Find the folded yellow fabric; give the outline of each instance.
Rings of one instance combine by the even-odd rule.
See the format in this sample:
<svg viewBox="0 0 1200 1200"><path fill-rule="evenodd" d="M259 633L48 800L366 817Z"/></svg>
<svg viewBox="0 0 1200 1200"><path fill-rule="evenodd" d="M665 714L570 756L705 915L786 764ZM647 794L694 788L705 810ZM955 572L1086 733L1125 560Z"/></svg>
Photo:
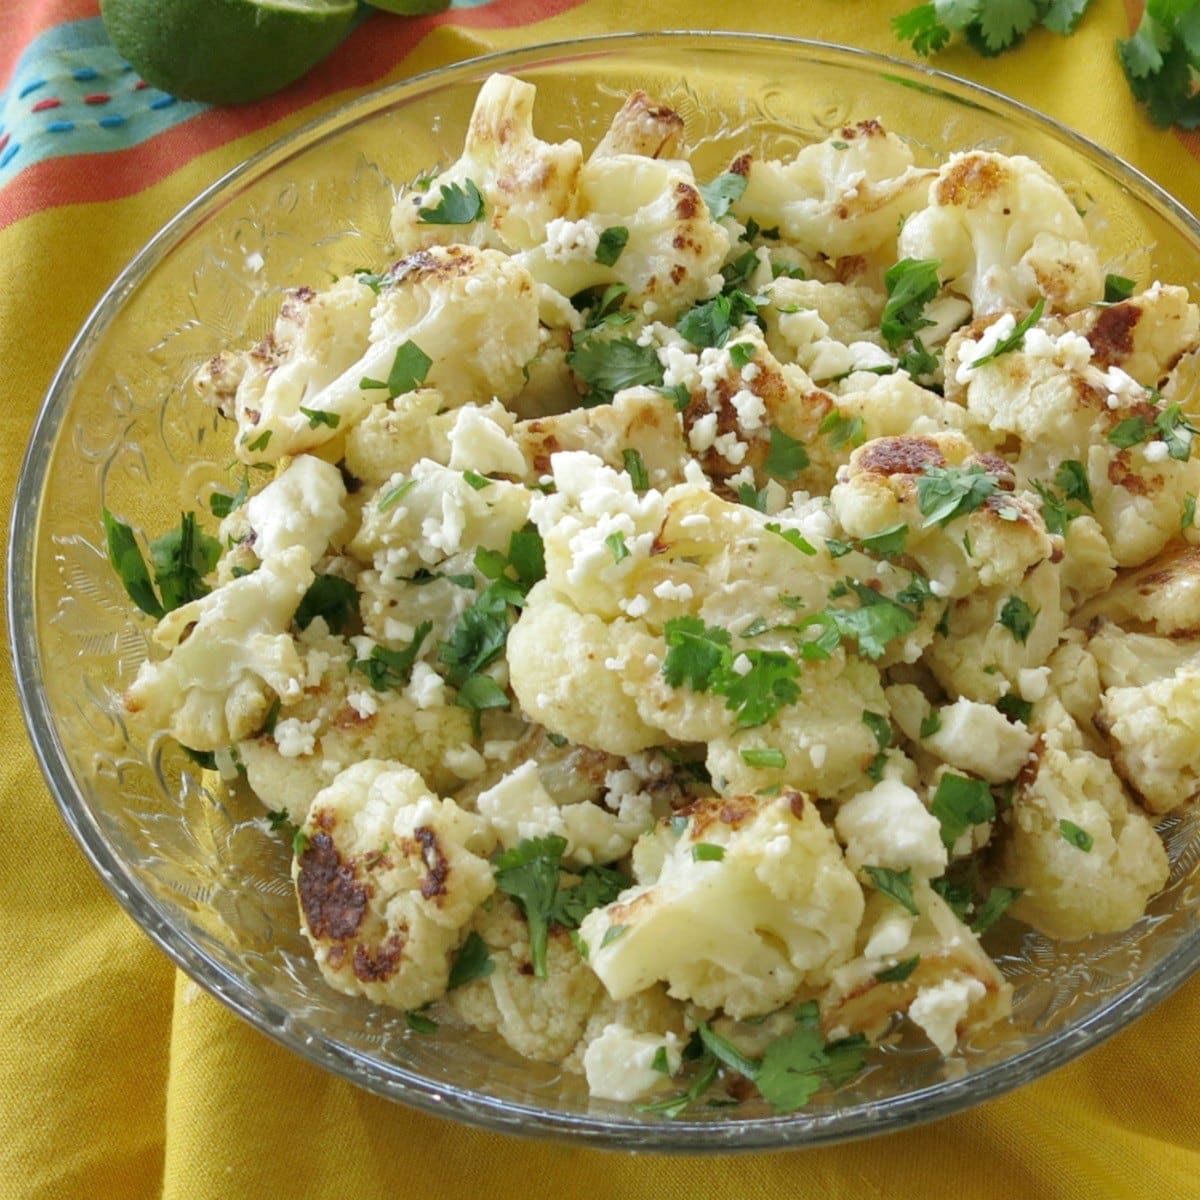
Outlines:
<svg viewBox="0 0 1200 1200"><path fill-rule="evenodd" d="M0 881L0 1197L242 1199L270 1197L513 1198L544 1194L559 1197L902 1197L936 1193L966 1198L1200 1197L1200 979L1192 982L1128 1032L1036 1085L941 1123L851 1146L710 1161L612 1155L482 1133L407 1111L322 1074L242 1023L176 971L114 904L64 830L24 738L10 670L5 668L0 695L9 730L0 755L6 854ZM92 201L50 188L50 175L24 178L24 213L0 231L0 344L5 348L0 491L7 511L24 443L54 366L101 290L164 218L227 168L282 133L368 87L484 51L592 33L655 28L738 29L787 33L902 54L886 23L904 4L870 0L762 0L752 7L713 0L663 0L655 7L627 0L499 0L490 7L462 6L425 32L403 60L345 63L299 106L285 100L241 120L232 139L180 134L167 165L130 180L110 178L104 155L94 155ZM1097 0L1082 27L1070 40L1037 33L1018 54L987 61L964 49L947 53L937 64L1027 101L1123 155L1194 208L1200 206L1200 176L1194 139L1154 129L1135 107L1113 56L1112 42L1127 33L1129 15L1120 0ZM66 17L94 17L94 4L63 2Z"/></svg>

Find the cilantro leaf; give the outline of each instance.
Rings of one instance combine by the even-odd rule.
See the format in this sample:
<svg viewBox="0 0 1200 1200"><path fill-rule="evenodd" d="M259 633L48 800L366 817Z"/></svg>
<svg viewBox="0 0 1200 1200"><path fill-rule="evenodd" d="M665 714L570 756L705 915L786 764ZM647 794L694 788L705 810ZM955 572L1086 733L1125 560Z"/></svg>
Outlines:
<svg viewBox="0 0 1200 1200"><path fill-rule="evenodd" d="M447 987L448 992L471 982L490 976L495 971L495 963L491 956L488 946L476 931L471 931L456 953L452 962Z"/></svg>
<svg viewBox="0 0 1200 1200"><path fill-rule="evenodd" d="M920 962L920 955L918 954L897 963L892 967L876 973L875 978L878 983L902 982L908 979Z"/></svg>
<svg viewBox="0 0 1200 1200"><path fill-rule="evenodd" d="M128 595L142 611L157 619L164 615L164 610L151 583L148 569L130 526L117 520L106 507L102 513L106 536L108 555L111 564L119 576Z"/></svg>
<svg viewBox="0 0 1200 1200"><path fill-rule="evenodd" d="M1193 493L1187 493L1185 499L1181 515L1180 532L1183 533L1196 524L1196 514L1197 496Z"/></svg>
<svg viewBox="0 0 1200 1200"><path fill-rule="evenodd" d="M996 887L989 892L987 898L971 926L973 932L981 934L991 927L1007 909L1022 893L1024 889L1018 888Z"/></svg>
<svg viewBox="0 0 1200 1200"><path fill-rule="evenodd" d="M784 529L778 522L766 522L765 529L781 537L796 549L807 556L815 556L817 551L796 529Z"/></svg>
<svg viewBox="0 0 1200 1200"><path fill-rule="evenodd" d="M496 660L503 653L509 628L508 609L514 585L508 579L499 579L479 593L472 605L463 612L447 639L438 645L438 660L448 667L447 678L454 687L461 688L466 681Z"/></svg>
<svg viewBox="0 0 1200 1200"><path fill-rule="evenodd" d="M694 861L722 861L725 856L725 848L721 845L710 843L695 843L692 848L692 856Z"/></svg>
<svg viewBox="0 0 1200 1200"><path fill-rule="evenodd" d="M1143 415L1138 415L1120 421L1109 433L1107 439L1109 443L1122 449L1126 449L1144 442L1152 436L1153 426Z"/></svg>
<svg viewBox="0 0 1200 1200"><path fill-rule="evenodd" d="M223 519L242 506L248 500L249 482L249 475L247 471L242 476L236 492L232 495L221 492L213 492L209 498L209 506L213 516L219 519Z"/></svg>
<svg viewBox="0 0 1200 1200"><path fill-rule="evenodd" d="M1028 32L1037 21L1039 16L1038 5L1032 0L988 0L979 6L978 27L985 44L990 52L997 53L1009 47Z"/></svg>
<svg viewBox="0 0 1200 1200"><path fill-rule="evenodd" d="M709 211L711 219L715 221L719 220L729 212L731 205L741 198L746 189L748 182L747 177L733 173L726 173L718 176L707 184L699 185L698 189Z"/></svg>
<svg viewBox="0 0 1200 1200"><path fill-rule="evenodd" d="M758 303L754 298L739 290L722 293L712 299L698 304L684 314L675 325L681 336L694 345L703 348L724 346L735 329L739 329L747 318L757 314Z"/></svg>
<svg viewBox="0 0 1200 1200"><path fill-rule="evenodd" d="M397 350L386 384L390 398L394 399L415 390L423 384L433 361L412 340L406 340Z"/></svg>
<svg viewBox="0 0 1200 1200"><path fill-rule="evenodd" d="M625 542L624 536L619 530L605 538L605 543L613 555L614 563L619 563L630 556L630 552Z"/></svg>
<svg viewBox="0 0 1200 1200"><path fill-rule="evenodd" d="M629 240L629 231L627 227L621 226L614 226L605 229L600 236L595 255L595 260L602 265L612 267L619 258Z"/></svg>
<svg viewBox="0 0 1200 1200"><path fill-rule="evenodd" d="M510 537L508 552L509 565L515 572L522 591L526 592L535 584L546 577L544 543L536 527L532 523L528 523L521 529L515 530Z"/></svg>
<svg viewBox="0 0 1200 1200"><path fill-rule="evenodd" d="M856 540L858 547L865 551L872 552L886 559L893 559L903 553L908 535L908 525L904 522Z"/></svg>
<svg viewBox="0 0 1200 1200"><path fill-rule="evenodd" d="M1066 819L1060 819L1059 824L1060 832L1064 839L1078 849L1087 852L1092 849L1094 842L1092 835L1076 824Z"/></svg>
<svg viewBox="0 0 1200 1200"><path fill-rule="evenodd" d="M900 40L909 42L916 53L928 57L942 49L950 40L953 32L939 20L936 5L930 2L921 4L891 19L892 28Z"/></svg>
<svg viewBox="0 0 1200 1200"><path fill-rule="evenodd" d="M968 828L993 820L996 814L995 803L986 781L948 773L940 779L931 806L931 812L940 821L942 843L951 849Z"/></svg>
<svg viewBox="0 0 1200 1200"><path fill-rule="evenodd" d="M834 408L821 422L818 432L828 436L831 448L836 450L848 443L856 448L865 441L865 425L862 417L858 414L848 418L838 410Z"/></svg>
<svg viewBox="0 0 1200 1200"><path fill-rule="evenodd" d="M1129 278L1110 273L1105 277L1104 302L1109 304L1121 302L1131 297L1135 287L1135 281Z"/></svg>
<svg viewBox="0 0 1200 1200"><path fill-rule="evenodd" d="M574 337L573 349L566 356L567 364L576 376L587 388L585 404L589 406L608 403L618 391L638 385L660 386L663 382L663 368L653 347L640 345L631 338L603 338L588 334Z"/></svg>
<svg viewBox="0 0 1200 1200"><path fill-rule="evenodd" d="M876 866L867 866L863 868L877 890L887 896L916 917L920 915L913 893L914 883L911 868L906 868L903 872Z"/></svg>
<svg viewBox="0 0 1200 1200"><path fill-rule="evenodd" d="M440 186L441 198L436 206L419 208L417 217L421 223L454 225L471 224L482 218L485 207L483 197L475 183L468 178L463 186L453 183Z"/></svg>
<svg viewBox="0 0 1200 1200"><path fill-rule="evenodd" d="M340 415L327 411L307 408L299 405L298 411L308 419L309 429L315 429L323 425L335 430L340 424Z"/></svg>
<svg viewBox="0 0 1200 1200"><path fill-rule="evenodd" d="M579 882L567 888L559 887L550 909L550 920L569 929L577 929L588 914L595 909L612 903L621 893L631 886L631 880L619 871L609 867L586 866L579 873Z"/></svg>
<svg viewBox="0 0 1200 1200"><path fill-rule="evenodd" d="M508 708L511 704L508 695L496 680L485 674L476 674L467 678L459 689L455 701L457 706L478 713L490 709Z"/></svg>
<svg viewBox="0 0 1200 1200"><path fill-rule="evenodd" d="M763 468L766 473L783 482L792 482L809 464L809 457L803 442L791 437L773 425L770 429L768 452L765 459Z"/></svg>
<svg viewBox="0 0 1200 1200"><path fill-rule="evenodd" d="M1050 31L1065 36L1073 33L1091 1L1090 0L1043 0L1045 10L1041 19L1044 26Z"/></svg>
<svg viewBox="0 0 1200 1200"><path fill-rule="evenodd" d="M180 525L150 542L149 552L163 612L170 612L183 605L208 595L210 590L203 577L213 570L220 556L220 542L199 529L193 511L182 515Z"/></svg>
<svg viewBox="0 0 1200 1200"><path fill-rule="evenodd" d="M786 765L786 757L782 751L776 748L767 747L763 748L743 748L740 752L741 759L747 765L754 768L773 769L783 769Z"/></svg>
<svg viewBox="0 0 1200 1200"><path fill-rule="evenodd" d="M501 853L492 861L497 889L514 899L525 915L529 933L531 959L535 976L540 979L547 979L546 953L549 924L558 894L561 858L567 847L567 840L554 834L542 838L524 839L511 849Z"/></svg>
<svg viewBox="0 0 1200 1200"><path fill-rule="evenodd" d="M908 609L855 580L846 580L847 587L857 595L861 606L856 609L832 607L819 616L834 623L840 636L854 639L861 654L871 659L877 659L885 653L888 643L894 639L911 633L917 626L916 618ZM808 618L813 621L821 618Z"/></svg>
<svg viewBox="0 0 1200 1200"><path fill-rule="evenodd" d="M871 731L881 751L887 749L892 740L892 730L890 721L887 717L869 710L864 710L862 714L862 721Z"/></svg>
<svg viewBox="0 0 1200 1200"><path fill-rule="evenodd" d="M1036 622L1038 612L1031 609L1025 601L1016 595L1010 595L1003 606L998 620L1012 635L1018 643L1025 644Z"/></svg>
<svg viewBox="0 0 1200 1200"><path fill-rule="evenodd" d="M661 668L664 678L672 687L679 687L686 681L692 690L700 692L707 691L715 674L730 655L731 634L726 630L716 627L707 627L701 618L686 616L670 619L665 623L664 630L668 651Z"/></svg>
<svg viewBox="0 0 1200 1200"><path fill-rule="evenodd" d="M792 1112L804 1106L825 1082L834 1087L841 1086L861 1070L869 1046L866 1037L859 1034L829 1043L823 1041L814 1007L804 1006L799 1010L797 1024L793 1030L769 1044L753 1079L765 1100L778 1113Z"/></svg>
<svg viewBox="0 0 1200 1200"><path fill-rule="evenodd" d="M800 690L796 680L800 672L799 664L784 652L749 649L741 654L750 661L750 670L743 675L725 664L712 684L712 692L726 697L726 707L736 714L737 725L742 728L750 728L767 722L783 707L796 701Z"/></svg>
<svg viewBox="0 0 1200 1200"><path fill-rule="evenodd" d="M1171 404L1155 418L1154 426L1167 446L1170 457L1178 461L1186 462L1190 457L1194 435L1200 431L1185 418L1179 404Z"/></svg>
<svg viewBox="0 0 1200 1200"><path fill-rule="evenodd" d="M359 618L359 593L352 582L338 576L325 574L316 576L302 598L294 616L295 623L301 630L306 629L317 616L323 617L332 633L339 634L353 621Z"/></svg>
<svg viewBox="0 0 1200 1200"><path fill-rule="evenodd" d="M927 525L945 526L952 520L975 511L998 489L998 480L978 465L964 467L926 465L923 474L917 481L918 505Z"/></svg>
<svg viewBox="0 0 1200 1200"><path fill-rule="evenodd" d="M997 709L1013 721L1028 724L1032 714L1033 706L1032 702L1024 700L1013 694L1009 693L999 699L996 704Z"/></svg>
<svg viewBox="0 0 1200 1200"><path fill-rule="evenodd" d="M1034 308L1016 325L1011 334L1001 340L988 352L970 363L971 369L976 369L993 361L1003 355L1021 348L1024 343L1025 334L1040 320L1043 314L1045 303L1044 297L1039 296Z"/></svg>
<svg viewBox="0 0 1200 1200"><path fill-rule="evenodd" d="M926 716L922 718L919 729L919 738L923 740L936 734L942 727L942 722L938 710L934 707Z"/></svg>
<svg viewBox="0 0 1200 1200"><path fill-rule="evenodd" d="M431 622L423 622L415 629L412 642L406 649L399 651L376 645L366 659L353 658L350 663L350 669L359 671L366 676L373 690L380 691L399 689L407 685L423 643L433 627Z"/></svg>
<svg viewBox="0 0 1200 1200"><path fill-rule="evenodd" d="M649 489L649 477L643 458L636 449L626 449L621 452L625 471L629 475L634 491L641 493Z"/></svg>
<svg viewBox="0 0 1200 1200"><path fill-rule="evenodd" d="M1054 481L1067 500L1077 500L1086 506L1088 510L1094 511L1094 504L1087 473L1081 462L1074 460L1066 460L1059 467Z"/></svg>
<svg viewBox="0 0 1200 1200"><path fill-rule="evenodd" d="M923 316L925 305L936 296L940 286L937 274L940 261L905 258L893 265L885 274L885 285L888 297L882 316L881 331L891 350L896 351L904 341L912 338L917 331L933 324Z"/></svg>

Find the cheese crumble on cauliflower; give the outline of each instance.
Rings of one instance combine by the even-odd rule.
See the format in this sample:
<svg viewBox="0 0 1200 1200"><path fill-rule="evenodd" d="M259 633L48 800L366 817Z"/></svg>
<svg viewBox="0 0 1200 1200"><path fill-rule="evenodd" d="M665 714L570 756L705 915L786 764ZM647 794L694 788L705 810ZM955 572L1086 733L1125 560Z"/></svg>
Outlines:
<svg viewBox="0 0 1200 1200"><path fill-rule="evenodd" d="M209 498L220 536L202 532L194 513L150 545L153 579L131 529L106 512L110 554L135 602L157 619L156 653L125 692L127 711L250 787L291 840L301 928L330 987L408 1012L414 1030L465 1024L497 1035L519 1054L583 1074L594 1097L674 1116L711 1087L788 1112L852 1076L885 1033L926 1040L944 1056L1009 1015L1012 989L987 953L987 928L1003 918L1063 940L1119 931L1138 921L1169 873L1154 819L1200 794L1200 562L1195 523L1200 477L1185 382L1200 343L1200 317L1184 288L1109 275L1064 189L1032 159L973 150L929 166L902 137L866 119L780 160L745 151L718 173L695 174L679 114L637 91L595 149L534 136L532 85L495 75L482 87L459 160L401 194L392 217L393 256L321 290L294 288L259 346L219 354L196 373L195 388L228 422L238 472Z"/></svg>

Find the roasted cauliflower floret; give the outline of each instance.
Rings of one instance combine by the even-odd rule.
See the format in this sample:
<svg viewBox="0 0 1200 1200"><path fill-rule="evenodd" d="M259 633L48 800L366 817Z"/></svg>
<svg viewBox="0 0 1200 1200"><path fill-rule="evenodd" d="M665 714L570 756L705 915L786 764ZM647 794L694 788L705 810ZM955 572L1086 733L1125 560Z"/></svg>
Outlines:
<svg viewBox="0 0 1200 1200"><path fill-rule="evenodd" d="M846 862L855 871L864 866L882 867L897 871L912 870L915 875L931 878L943 874L948 861L946 849L942 843L940 822L928 810L917 793L896 779L885 779L841 806L835 818L835 827L846 848Z"/></svg>
<svg viewBox="0 0 1200 1200"><path fill-rule="evenodd" d="M686 157L683 138L685 125L683 118L669 107L656 103L640 88L629 94L621 108L615 115L609 129L591 154L591 159L628 155L637 155L655 159L677 159Z"/></svg>
<svg viewBox="0 0 1200 1200"><path fill-rule="evenodd" d="M408 473L418 461L425 458L444 465L449 463L450 449L449 434L457 419L457 411L449 406L438 389L420 388L397 397L393 402L376 404L346 435L344 459L346 468L356 479L377 488L398 472Z"/></svg>
<svg viewBox="0 0 1200 1200"><path fill-rule="evenodd" d="M940 170L929 192L929 206L909 217L899 235L898 258L939 259L939 273L946 286L969 297L977 316L1010 306L1031 309L1039 296L1044 296L1050 312L1069 312L1103 298L1104 276L1082 220L1061 187L1040 165L1025 157L972 151L952 156Z"/></svg>
<svg viewBox="0 0 1200 1200"><path fill-rule="evenodd" d="M775 798L749 796L698 801L685 810L687 828L664 855L658 877L626 891L613 903L586 916L580 930L592 968L615 1000L631 995L662 979L670 995L708 1007L721 1007L735 1019L764 1014L787 1002L803 986L825 983L831 970L849 957L863 908L861 889L812 803L793 791Z"/></svg>
<svg viewBox="0 0 1200 1200"><path fill-rule="evenodd" d="M920 916L913 917L881 893L870 898L858 937L859 955L833 972L833 981L821 997L821 1021L829 1037L862 1033L873 1039L881 1036L896 1013L904 1013L925 1032L943 1054L952 1054L959 1039L1009 1016L1012 990L980 945L977 937L956 917L941 897L926 884L918 881L913 894ZM906 973L900 964L912 964ZM890 970L900 978L888 978Z"/></svg>
<svg viewBox="0 0 1200 1200"><path fill-rule="evenodd" d="M587 1022L604 997L604 988L577 951L566 928L552 926L547 937L546 978L538 978L533 969L527 924L517 906L505 896L496 895L489 910L478 910L472 925L489 949L494 968L489 975L451 991L448 998L456 1013L471 1026L486 1031L496 1031L520 1055L539 1061L557 1062L567 1056L583 1037Z"/></svg>
<svg viewBox="0 0 1200 1200"><path fill-rule="evenodd" d="M392 214L391 231L398 248L404 253L455 240L512 252L529 249L544 240L547 225L570 210L583 157L579 143L571 139L554 145L535 138L532 121L536 87L515 78L497 74L489 77L479 91L460 158L449 168L434 177L427 188L410 191L399 197ZM465 193L468 221L429 220L430 214L459 192ZM474 190L482 204L469 204Z"/></svg>
<svg viewBox="0 0 1200 1200"><path fill-rule="evenodd" d="M1129 800L1109 763L1079 746L1078 736L1056 729L1043 734L1034 766L1019 778L1011 807L1004 816L997 882L1023 891L1011 909L1013 915L1052 937L1070 939L1125 929L1141 916L1150 897L1165 885L1169 868L1165 851L1150 821Z"/></svg>
<svg viewBox="0 0 1200 1200"><path fill-rule="evenodd" d="M1130 631L1145 631L1168 637L1200 636L1200 546L1176 546L1135 570L1122 572L1112 587L1089 603L1077 616L1081 625L1103 617Z"/></svg>
<svg viewBox="0 0 1200 1200"><path fill-rule="evenodd" d="M463 940L476 909L494 891L494 877L487 856L495 842L484 820L429 792L416 772L396 762L368 760L348 768L315 798L302 831L304 841L292 867L303 929L325 979L338 990L404 1009L416 1009L445 993L453 952Z"/></svg>
<svg viewBox="0 0 1200 1200"><path fill-rule="evenodd" d="M228 543L238 540L237 531L243 529L250 534L249 541L254 552L262 561L295 546L303 547L314 563L324 556L331 542L348 519L344 506L347 494L341 474L335 466L311 455L301 455L294 459L286 470L226 518L221 529L222 539Z"/></svg>
<svg viewBox="0 0 1200 1200"><path fill-rule="evenodd" d="M1110 687L1102 696L1095 723L1109 743L1113 767L1150 812L1165 813L1193 799L1200 789L1200 662L1196 661L1194 645L1192 661L1165 677L1136 687Z"/></svg>
<svg viewBox="0 0 1200 1200"><path fill-rule="evenodd" d="M763 228L778 227L783 236L811 255L823 255L831 259L867 255L893 242L899 220L922 205L932 172L915 167L911 150L900 138L884 130L878 122L869 120L844 128L827 139L804 148L789 162L740 156L730 169L748 179L746 188L733 210L741 222L751 216Z"/></svg>
<svg viewBox="0 0 1200 1200"><path fill-rule="evenodd" d="M969 441L955 432L935 435L879 438L854 451L849 466L829 495L833 511L847 532L857 538L869 537L903 524L908 526L903 550L933 582L936 595L962 597L977 588L1017 583L1036 564L1049 557L1055 548L1033 503L1014 493L1009 465L995 455L978 455Z"/></svg>
<svg viewBox="0 0 1200 1200"><path fill-rule="evenodd" d="M170 651L166 660L144 662L124 696L125 707L159 728L167 728L180 743L200 751L218 750L252 734L264 723L274 694L286 700L300 696L307 672L289 630L293 614L314 578L306 549L297 545L265 561L259 569L167 614L154 630L154 641Z"/></svg>
<svg viewBox="0 0 1200 1200"><path fill-rule="evenodd" d="M668 321L692 305L720 291L723 282L719 272L730 247L730 233L710 216L688 163L629 155L606 155L589 161L580 172L574 218L561 218L548 226L544 242L519 257L534 278L568 297L588 288L618 283L629 289L622 302ZM626 236L615 256L597 254L607 230L624 229Z"/></svg>

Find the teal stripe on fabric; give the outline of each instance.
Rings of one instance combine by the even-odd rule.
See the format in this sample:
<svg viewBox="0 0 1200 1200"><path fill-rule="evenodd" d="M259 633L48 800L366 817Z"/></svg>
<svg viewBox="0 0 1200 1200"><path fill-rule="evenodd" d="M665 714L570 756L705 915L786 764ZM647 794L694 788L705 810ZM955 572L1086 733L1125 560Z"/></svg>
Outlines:
<svg viewBox="0 0 1200 1200"><path fill-rule="evenodd" d="M28 165L48 158L127 149L205 110L208 105L180 101L144 84L109 43L99 17L60 24L42 32L23 51L6 90L0 94L0 187Z"/></svg>

